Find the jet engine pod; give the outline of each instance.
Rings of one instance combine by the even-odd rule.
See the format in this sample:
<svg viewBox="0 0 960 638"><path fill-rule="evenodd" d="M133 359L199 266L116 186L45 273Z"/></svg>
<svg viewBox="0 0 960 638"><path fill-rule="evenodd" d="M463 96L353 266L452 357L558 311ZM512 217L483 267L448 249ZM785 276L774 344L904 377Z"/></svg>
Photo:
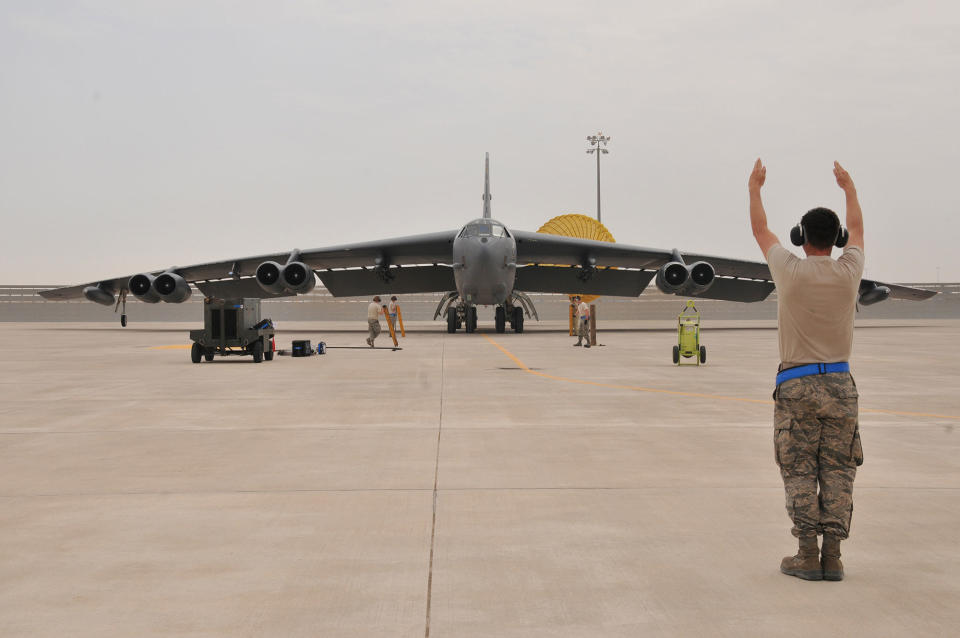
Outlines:
<svg viewBox="0 0 960 638"><path fill-rule="evenodd" d="M82 292L84 297L90 301L103 305L109 306L114 304L115 298L112 293L97 286L86 286Z"/></svg>
<svg viewBox="0 0 960 638"><path fill-rule="evenodd" d="M689 282L683 292L692 295L703 293L711 286L715 279L715 271L712 265L704 261L700 261L686 267L690 274Z"/></svg>
<svg viewBox="0 0 960 638"><path fill-rule="evenodd" d="M312 269L302 262L295 261L287 264L282 268L281 277L284 287L291 292L298 294L304 294L311 291L315 287L316 279Z"/></svg>
<svg viewBox="0 0 960 638"><path fill-rule="evenodd" d="M687 282L690 273L685 265L680 262L670 262L665 264L658 270L656 278L656 286L663 292L667 294L678 294Z"/></svg>
<svg viewBox="0 0 960 638"><path fill-rule="evenodd" d="M154 275L147 273L143 273L131 277L128 283L128 290L140 301L148 303L158 303L161 299L156 290L154 290L153 285L155 279Z"/></svg>
<svg viewBox="0 0 960 638"><path fill-rule="evenodd" d="M164 302L173 303L180 303L189 299L192 293L190 286L183 277L175 273L163 273L156 278L153 283L153 289L160 297Z"/></svg>
<svg viewBox="0 0 960 638"><path fill-rule="evenodd" d="M889 297L891 290L885 286L879 286L873 282L870 287L859 295L859 303L862 305L871 305L883 301Z"/></svg>
<svg viewBox="0 0 960 638"><path fill-rule="evenodd" d="M273 294L282 294L284 291L284 286L281 277L282 266L275 262L271 261L267 261L260 264L257 269L255 278L257 282L264 291Z"/></svg>

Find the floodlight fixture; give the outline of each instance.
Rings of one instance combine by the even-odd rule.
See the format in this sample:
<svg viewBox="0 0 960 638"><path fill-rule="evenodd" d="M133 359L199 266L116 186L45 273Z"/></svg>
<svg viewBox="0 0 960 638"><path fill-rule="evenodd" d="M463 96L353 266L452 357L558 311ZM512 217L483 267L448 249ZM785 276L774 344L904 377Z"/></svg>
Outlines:
<svg viewBox="0 0 960 638"><path fill-rule="evenodd" d="M609 150L605 148L612 137L606 136L600 131L595 135L587 136L586 140L590 143L591 147L586 150L586 154L593 154L596 150L597 162L597 220L601 222L600 169L600 156L603 154L609 154Z"/></svg>

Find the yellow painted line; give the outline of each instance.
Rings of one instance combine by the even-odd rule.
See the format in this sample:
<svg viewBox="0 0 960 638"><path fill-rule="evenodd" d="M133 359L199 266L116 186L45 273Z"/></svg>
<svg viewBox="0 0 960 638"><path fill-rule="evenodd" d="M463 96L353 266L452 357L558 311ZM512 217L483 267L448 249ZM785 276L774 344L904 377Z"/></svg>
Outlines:
<svg viewBox="0 0 960 638"><path fill-rule="evenodd" d="M486 334L481 334L485 339L497 348L524 371L530 374L555 381L613 389L709 399L713 400L738 402L768 405L773 405L773 401L721 395L698 393L607 383L557 376L532 369L512 353ZM866 412L902 416L960 420L960 416L875 409L861 408L860 412Z"/></svg>

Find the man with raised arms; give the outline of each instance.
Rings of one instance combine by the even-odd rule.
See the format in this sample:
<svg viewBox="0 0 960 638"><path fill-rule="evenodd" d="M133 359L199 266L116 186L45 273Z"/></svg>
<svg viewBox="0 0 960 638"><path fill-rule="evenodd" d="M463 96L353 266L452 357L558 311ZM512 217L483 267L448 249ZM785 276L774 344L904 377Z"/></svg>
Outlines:
<svg viewBox="0 0 960 638"><path fill-rule="evenodd" d="M767 169L758 158L748 182L752 232L769 265L778 296L778 337L781 362L775 392L774 434L775 456L785 487L787 512L793 523L792 533L800 540L798 554L783 559L780 568L782 573L808 580L843 580L843 566L840 560L840 542L848 537L853 506L852 491L857 466L863 462L858 426L858 393L849 368L858 288L864 267L864 243L862 214L853 180L838 162L834 162L834 176L846 199L846 232L832 210L817 207L807 212L791 233L792 243L802 246L807 258L801 259L780 245L777 236L769 230L761 196ZM844 249L836 260L831 255L834 246ZM823 536L822 551L818 546L818 534Z"/></svg>

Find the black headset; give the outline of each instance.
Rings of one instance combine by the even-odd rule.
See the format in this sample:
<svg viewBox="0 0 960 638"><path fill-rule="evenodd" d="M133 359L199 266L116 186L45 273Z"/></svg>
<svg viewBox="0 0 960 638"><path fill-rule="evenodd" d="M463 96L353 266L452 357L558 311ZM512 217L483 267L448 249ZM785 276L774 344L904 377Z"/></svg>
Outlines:
<svg viewBox="0 0 960 638"><path fill-rule="evenodd" d="M793 245L802 246L806 241L806 234L802 223L799 223L790 230L790 238ZM849 234L848 230L839 224L836 238L833 245L841 249L849 242Z"/></svg>

